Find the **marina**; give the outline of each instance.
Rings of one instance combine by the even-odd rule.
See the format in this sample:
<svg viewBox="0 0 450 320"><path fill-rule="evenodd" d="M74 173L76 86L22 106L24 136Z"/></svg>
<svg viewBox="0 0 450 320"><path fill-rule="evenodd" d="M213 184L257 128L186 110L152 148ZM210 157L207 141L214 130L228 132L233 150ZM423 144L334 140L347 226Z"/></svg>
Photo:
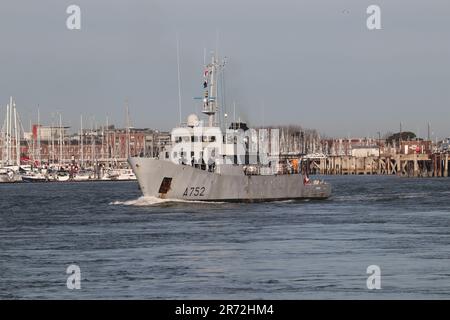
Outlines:
<svg viewBox="0 0 450 320"><path fill-rule="evenodd" d="M168 138L166 133L147 129L131 129L128 120L126 129L118 129L107 124L98 128L93 125L91 129L83 129L83 117L80 118L80 132L70 134L67 126L63 125L61 113L59 116L59 125L44 126L40 122L40 115L38 110L37 124L32 125L29 132L25 131L17 109L15 100L11 97L9 102L6 106L5 118L0 137L0 183L37 182L59 182L114 181L137 180L127 161L130 155L138 153L152 155L156 155L166 143Z"/></svg>
<svg viewBox="0 0 450 320"><path fill-rule="evenodd" d="M134 172L128 161L129 158L155 159L163 157L171 148L181 146L169 132L145 128L132 128L127 117L127 128L116 128L106 120L104 125L94 125L89 129L83 128L83 117L80 118L80 127L78 133L69 133L69 127L63 125L61 113L59 116L59 124L46 126L40 123L38 111L37 124L30 126L30 132L25 132L15 101L11 97L4 114L5 118L0 137L0 183L35 182L60 182L137 180ZM295 160L296 171L301 174L312 175L396 175L406 177L449 177L449 156L448 139L434 142L429 139L420 139L414 135L396 141L388 138L324 138L315 130L294 126L260 127L253 129L257 139L263 135L270 136L275 130L278 155L284 165L280 167L270 169L272 173L282 174ZM232 129L229 139L241 128L249 130L245 122L231 122L225 129ZM184 124L185 128L193 128L202 122L194 116ZM249 166L248 173L269 169ZM208 115L212 109L208 106L204 111ZM226 170L224 166L216 170ZM216 101L211 101L212 106ZM185 161L190 165L190 160Z"/></svg>

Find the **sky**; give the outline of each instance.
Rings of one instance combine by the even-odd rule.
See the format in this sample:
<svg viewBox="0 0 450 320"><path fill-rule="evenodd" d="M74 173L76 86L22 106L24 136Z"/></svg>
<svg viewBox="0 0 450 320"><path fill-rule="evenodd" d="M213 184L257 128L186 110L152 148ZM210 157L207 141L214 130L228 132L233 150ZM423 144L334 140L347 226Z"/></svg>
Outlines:
<svg viewBox="0 0 450 320"><path fill-rule="evenodd" d="M429 122L433 137L450 137L450 1L446 0L228 0L224 1L208 0L41 0L37 1L1 0L0 6L0 102L2 119L10 96L14 96L25 129L37 121L37 109L43 124L56 122L61 112L64 124L78 130L82 114L85 126L106 124L106 119L122 128L126 122L125 104L128 100L132 126L168 130L179 123L178 107L177 34L179 39L180 55L182 110L183 119L190 113L200 113L200 104L192 98L202 94L202 74L205 48L208 55L215 50L228 61L225 70L225 111L231 114L235 101L237 115L252 126L269 125L297 125L318 130L323 135L337 137L377 137L378 133L397 132L401 122L403 131L410 130L425 138ZM81 30L67 30L67 7L73 3L81 8ZM373 4L381 7L381 30L369 30L366 25L368 6Z"/></svg>

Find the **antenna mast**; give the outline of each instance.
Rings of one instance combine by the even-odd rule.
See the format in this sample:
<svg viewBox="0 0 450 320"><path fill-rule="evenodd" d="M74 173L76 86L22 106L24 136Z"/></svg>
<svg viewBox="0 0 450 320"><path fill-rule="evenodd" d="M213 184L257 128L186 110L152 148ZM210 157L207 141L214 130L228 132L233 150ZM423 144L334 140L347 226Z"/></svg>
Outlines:
<svg viewBox="0 0 450 320"><path fill-rule="evenodd" d="M224 60L222 64L219 64L218 60L213 53L211 63L205 66L203 87L205 91L204 90L203 105L202 112L208 116L209 124L210 127L217 125L216 114L219 109L217 96L218 94L217 78L218 71L224 67L226 61Z"/></svg>
<svg viewBox="0 0 450 320"><path fill-rule="evenodd" d="M177 68L178 88L178 97L179 117L179 124L181 125L182 118L181 105L181 81L180 62L180 52L179 37L177 33L177 41L176 45L177 51Z"/></svg>

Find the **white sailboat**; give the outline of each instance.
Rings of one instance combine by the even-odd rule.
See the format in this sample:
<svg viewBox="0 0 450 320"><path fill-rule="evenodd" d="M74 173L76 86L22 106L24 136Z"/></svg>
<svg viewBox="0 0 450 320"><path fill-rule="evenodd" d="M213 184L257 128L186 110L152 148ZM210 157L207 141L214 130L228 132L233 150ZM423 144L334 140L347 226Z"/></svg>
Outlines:
<svg viewBox="0 0 450 320"><path fill-rule="evenodd" d="M107 170L105 174L102 178L102 180L127 181L137 180L136 176L133 171L132 169L109 169L111 170Z"/></svg>
<svg viewBox="0 0 450 320"><path fill-rule="evenodd" d="M10 100L6 107L6 114L4 124L3 124L1 136L2 140L2 156L0 169L0 176L1 174L0 182L16 182L21 180L20 170L21 172L20 147L21 138L20 121L16 107L16 103L11 96Z"/></svg>

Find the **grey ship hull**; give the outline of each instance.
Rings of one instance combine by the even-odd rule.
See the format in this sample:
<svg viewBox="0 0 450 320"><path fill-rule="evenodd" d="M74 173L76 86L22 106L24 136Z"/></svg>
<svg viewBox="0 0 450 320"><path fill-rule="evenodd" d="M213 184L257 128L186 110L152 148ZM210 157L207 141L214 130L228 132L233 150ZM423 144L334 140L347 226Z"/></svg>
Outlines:
<svg viewBox="0 0 450 320"><path fill-rule="evenodd" d="M129 161L136 176L144 196L161 198L203 201L224 201L247 202L270 201L293 199L324 199L329 197L331 193L331 188L329 184L304 184L302 174L272 175L246 175L237 170L231 173L216 173L210 172L186 165L177 165L169 161L149 158L131 157Z"/></svg>

